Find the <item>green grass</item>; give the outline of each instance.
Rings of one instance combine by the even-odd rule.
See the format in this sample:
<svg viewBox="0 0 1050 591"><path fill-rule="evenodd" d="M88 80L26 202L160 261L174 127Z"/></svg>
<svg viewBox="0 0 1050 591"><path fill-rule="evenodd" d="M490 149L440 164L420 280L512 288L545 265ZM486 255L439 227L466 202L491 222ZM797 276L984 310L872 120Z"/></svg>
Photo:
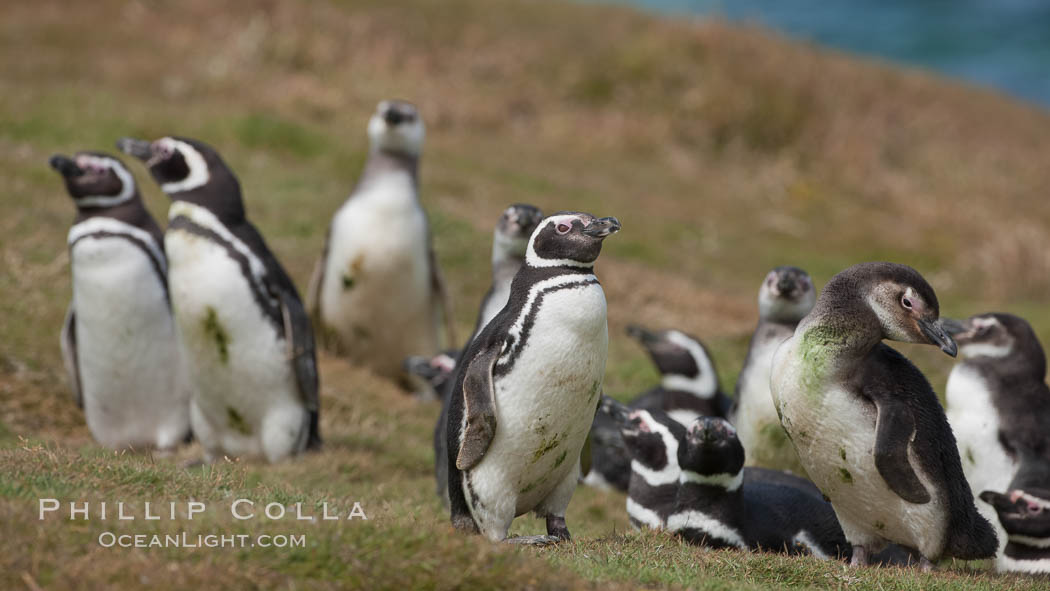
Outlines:
<svg viewBox="0 0 1050 591"><path fill-rule="evenodd" d="M104 451L94 444L67 390L56 341L70 293L65 237L74 212L46 158L83 149L112 150L117 137L175 134L199 138L216 146L241 179L249 214L302 290L318 257L330 217L350 191L367 154L365 123L379 100L397 96L418 102L428 126L421 186L461 335L468 332L486 287L492 225L509 203L618 216L624 230L607 242L597 269L608 296L611 343L604 391L624 401L655 383L657 375L640 347L624 335L625 325L677 326L704 339L714 356L724 390L732 391L756 317L756 288L770 267L783 264L803 266L820 286L839 270L860 260L889 259L914 265L935 285L943 313L960 317L993 309L1024 314L1044 340L1050 339L1046 294L1050 287L1049 116L1044 112L924 74L899 71L716 22L676 23L617 7L548 2L321 0L312 3L102 2L8 2L0 26L0 206L0 588L362 588L377 589L684 587L707 589L1039 589L1046 581L994 575L985 564L945 564L939 573L849 568L816 560L699 550L663 534L630 530L622 496L580 488L568 512L574 542L545 550L509 548L453 533L433 492L430 434L438 408L407 398L393 385L337 359L321 357L323 451L276 466L224 461L208 468L180 468L200 451L192 445L171 458ZM112 522L36 518L37 498L141 503L200 500L212 510L196 520ZM305 549L104 549L96 539L106 529L130 533L306 534ZM307 523L232 520L225 509L236 498L348 509L360 501L368 521ZM932 347L903 346L941 392L952 362ZM136 163L131 166L150 210L163 221L168 203ZM542 533L541 521L527 516L514 522L513 533Z"/></svg>

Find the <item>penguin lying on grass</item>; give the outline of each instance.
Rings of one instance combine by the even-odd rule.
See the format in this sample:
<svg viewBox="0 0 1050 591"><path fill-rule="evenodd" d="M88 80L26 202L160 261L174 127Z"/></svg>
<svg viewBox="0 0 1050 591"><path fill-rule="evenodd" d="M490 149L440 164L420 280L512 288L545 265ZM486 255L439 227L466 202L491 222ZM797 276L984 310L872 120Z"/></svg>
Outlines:
<svg viewBox="0 0 1050 591"><path fill-rule="evenodd" d="M206 462L225 456L263 457L271 463L320 445L318 382L313 331L294 284L254 226L246 218L239 181L214 149L198 140L166 136L152 142L126 138L117 143L121 150L143 161L162 190L172 199L165 245L169 260L168 280L181 351L195 388L189 412L193 432L204 448Z"/></svg>
<svg viewBox="0 0 1050 591"><path fill-rule="evenodd" d="M692 543L715 548L736 548L744 550L782 552L790 554L810 554L823 559L848 557L850 549L830 505L815 494L800 488L756 481L745 482L743 469L745 453L733 427L723 418L701 417L689 428L678 450L678 462L681 468L680 481L674 511L667 517L667 528Z"/></svg>
<svg viewBox="0 0 1050 591"><path fill-rule="evenodd" d="M985 491L980 494L981 499L995 508L1000 522L1007 533L1008 539L1004 552L997 559L997 569L1002 572L1016 572L1038 574L1050 574L1050 487L1040 488L1012 489L1005 493Z"/></svg>
<svg viewBox="0 0 1050 591"><path fill-rule="evenodd" d="M688 425L699 416L726 416L731 402L721 390L713 360L704 345L696 338L676 330L652 331L633 325L628 327L627 334L641 343L661 374L661 384L637 396L628 404L629 408L652 410L666 413L683 427ZM592 426L591 471L583 482L596 488L626 491L631 474L629 457L625 454L618 423L610 418L607 413L598 413Z"/></svg>
<svg viewBox="0 0 1050 591"><path fill-rule="evenodd" d="M481 533L493 540L504 540L514 517L532 511L546 519L547 535L516 538L510 541L543 544L570 538L564 515L580 475L580 455L599 402L608 348L605 294L592 270L605 238L621 229L615 218L597 218L587 213L559 213L544 219L529 239L525 263L513 281L507 304L468 346L458 365L454 386L449 395L447 454L451 522L458 531Z"/></svg>
<svg viewBox="0 0 1050 591"><path fill-rule="evenodd" d="M882 339L934 344L953 357L957 346L938 321L939 309L935 292L917 271L907 266L889 263L864 263L838 273L824 288L814 308L775 354L770 384L778 413L807 474L830 500L848 541L853 545L852 565L866 565L869 556L891 542L920 551L924 570L940 558L980 559L994 556L998 544L993 528L978 512L963 472L953 433L934 391L921 372L901 354L882 343Z"/></svg>
<svg viewBox="0 0 1050 591"><path fill-rule="evenodd" d="M61 335L62 352L77 404L84 409L89 430L98 443L111 448L150 448L169 451L189 436L189 392L181 364L169 299L162 232L144 206L132 175L120 160L104 153L80 152L71 158L55 154L49 164L62 175L68 192L77 207L77 216L68 234L73 295Z"/></svg>
<svg viewBox="0 0 1050 591"><path fill-rule="evenodd" d="M816 290L808 273L796 267L782 266L769 271L760 288L758 300L759 321L750 341L748 353L736 384L736 395L730 418L746 451L748 465L789 471L804 476L797 454L789 441L776 412L769 386L773 355L782 342L791 337L799 321L811 311L816 301Z"/></svg>

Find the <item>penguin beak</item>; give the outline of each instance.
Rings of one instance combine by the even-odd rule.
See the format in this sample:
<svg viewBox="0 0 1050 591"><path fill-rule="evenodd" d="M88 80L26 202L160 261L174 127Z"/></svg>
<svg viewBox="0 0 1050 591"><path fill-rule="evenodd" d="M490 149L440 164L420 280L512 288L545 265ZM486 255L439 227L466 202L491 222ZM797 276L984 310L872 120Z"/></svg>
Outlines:
<svg viewBox="0 0 1050 591"><path fill-rule="evenodd" d="M621 230L621 225L617 219L613 217L605 217L593 221L586 225L582 230L583 234L596 238L603 239L608 236Z"/></svg>
<svg viewBox="0 0 1050 591"><path fill-rule="evenodd" d="M623 424L628 423L630 409L625 405L608 396L603 395L600 408L601 411L609 416L618 423Z"/></svg>
<svg viewBox="0 0 1050 591"><path fill-rule="evenodd" d="M628 336L635 339L644 344L652 343L660 340L656 334L637 325L629 325L626 330Z"/></svg>
<svg viewBox="0 0 1050 591"><path fill-rule="evenodd" d="M969 331L969 326L968 322L960 321L955 319L942 317L939 321L939 323L946 333L950 335L954 338L963 333Z"/></svg>
<svg viewBox="0 0 1050 591"><path fill-rule="evenodd" d="M148 161L153 155L152 145L149 141L125 137L116 142L116 147L124 153L143 161Z"/></svg>
<svg viewBox="0 0 1050 591"><path fill-rule="evenodd" d="M61 174L66 178L77 177L83 175L85 171L78 166L73 160L65 156L56 154L49 159L50 166Z"/></svg>
<svg viewBox="0 0 1050 591"><path fill-rule="evenodd" d="M931 344L939 346L943 352L952 357L956 357L958 349L957 344L941 324L940 320L933 320L922 318L917 321L920 329L929 342Z"/></svg>

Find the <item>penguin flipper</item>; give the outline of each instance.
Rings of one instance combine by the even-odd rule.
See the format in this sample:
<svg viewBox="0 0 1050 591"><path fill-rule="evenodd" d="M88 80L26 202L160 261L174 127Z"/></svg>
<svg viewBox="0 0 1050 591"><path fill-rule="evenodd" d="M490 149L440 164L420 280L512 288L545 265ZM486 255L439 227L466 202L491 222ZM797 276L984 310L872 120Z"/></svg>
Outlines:
<svg viewBox="0 0 1050 591"><path fill-rule="evenodd" d="M74 309L71 303L67 311L60 337L61 350L63 361L69 377L72 396L78 407L83 408L83 401L77 351L75 316Z"/></svg>
<svg viewBox="0 0 1050 591"><path fill-rule="evenodd" d="M433 293L438 299L437 303L441 311L445 326L445 333L446 343L448 347L455 347L458 342L455 330L451 301L447 287L439 268L435 251L431 245L428 250L428 255L431 274L431 282Z"/></svg>
<svg viewBox="0 0 1050 591"><path fill-rule="evenodd" d="M499 355L500 347L490 346L483 349L475 356L466 369L462 383L462 391L466 421L465 429L461 437L456 462L457 469L463 471L471 469L482 460L495 434L497 423L495 408L493 376L493 368Z"/></svg>
<svg viewBox="0 0 1050 591"><path fill-rule="evenodd" d="M305 407L310 414L309 434L306 446L309 449L317 448L321 442L319 432L319 380L316 362L315 342L311 325L311 321L296 294L283 289L278 291L289 359L295 374L298 392Z"/></svg>
<svg viewBox="0 0 1050 591"><path fill-rule="evenodd" d="M890 400L876 401L877 413L874 461L877 470L891 490L904 500L916 504L925 504L931 500L931 496L917 476L908 458L908 447L915 433L916 428L914 419L909 408L903 403Z"/></svg>

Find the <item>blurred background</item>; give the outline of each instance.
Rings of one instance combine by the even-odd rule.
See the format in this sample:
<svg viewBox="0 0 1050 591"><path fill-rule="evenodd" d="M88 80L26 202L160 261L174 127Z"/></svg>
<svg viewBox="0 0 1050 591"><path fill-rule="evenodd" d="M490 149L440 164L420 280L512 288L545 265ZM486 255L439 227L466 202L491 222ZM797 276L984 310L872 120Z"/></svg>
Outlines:
<svg viewBox="0 0 1050 591"><path fill-rule="evenodd" d="M258 489L282 499L361 498L383 509L374 525L343 529L307 553L252 554L274 562L245 568L240 555L215 556L177 572L271 586L275 571L336 577L380 575L413 587L411 561L441 566L451 551L428 538L447 525L432 492L429 434L438 408L418 404L387 383L330 356L321 358L324 453L277 467L226 467L223 478L198 478L162 465L115 464L91 443L80 412L67 397L57 338L70 293L66 234L76 213L47 157L83 149L111 151L118 137L190 136L215 146L241 179L248 214L303 291L332 215L352 189L367 154L366 122L380 100L395 97L418 103L428 129L420 184L462 335L468 333L489 280L490 233L504 207L517 202L617 216L624 230L608 240L596 270L608 296L611 344L605 392L626 399L654 383L657 375L639 347L622 335L627 323L680 328L701 337L713 352L724 389L731 392L757 318L757 290L768 269L785 263L808 269L819 288L835 273L859 261L886 260L913 265L934 285L946 316L1006 310L1029 318L1044 342L1050 342L1050 135L1047 4L1039 1L875 2L637 0L636 6L589 2L505 0L123 1L5 0L0 16L0 473L21 475L0 492L21 500L119 488L129 498L153 498L173 482L186 497L216 498ZM0 497L0 520L36 534L39 557L2 569L14 574L65 565L61 576L153 576L164 555L100 562L79 558L92 532L79 528L69 544L42 543L73 531L57 525L40 530L34 516ZM622 499L581 494L570 516L584 538L626 528ZM951 360L932 347L903 347L942 393ZM129 163L152 213L165 221L167 201L137 163ZM494 554L492 548L459 537L449 541L464 566ZM19 561L26 537L0 536L0 554ZM40 454L16 435L58 443Z"/></svg>

